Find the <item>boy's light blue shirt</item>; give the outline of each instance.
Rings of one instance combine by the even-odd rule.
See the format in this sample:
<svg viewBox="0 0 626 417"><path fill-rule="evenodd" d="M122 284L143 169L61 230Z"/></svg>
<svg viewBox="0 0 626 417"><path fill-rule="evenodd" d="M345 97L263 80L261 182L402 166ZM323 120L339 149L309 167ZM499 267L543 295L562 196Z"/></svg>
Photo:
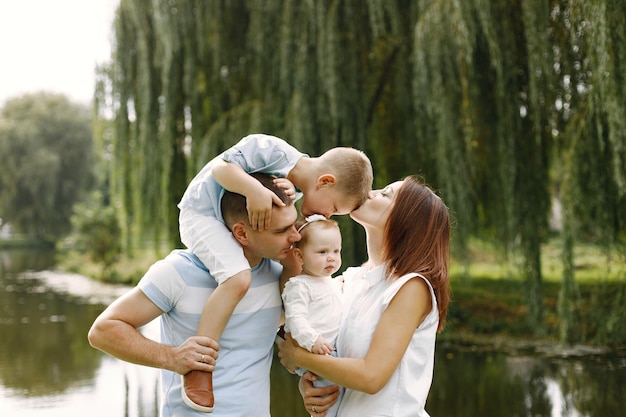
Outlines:
<svg viewBox="0 0 626 417"><path fill-rule="evenodd" d="M220 340L220 351L213 378L215 401L214 417L270 417L270 372L275 334L279 325L282 305L279 290L279 278L282 267L276 261L264 260L252 269L252 280L250 289L237 306L227 325ZM179 345L196 333L202 309L207 298L218 285L196 256L187 250L174 250L164 259L154 264L138 284L143 293L164 312L160 319L161 342L170 345ZM163 369L162 374L161 417L195 416L206 415L192 410L182 403L181 392L181 375Z"/></svg>
<svg viewBox="0 0 626 417"><path fill-rule="evenodd" d="M285 178L301 157L309 157L281 139L274 136L262 134L252 134L245 137L233 146L207 163L191 181L178 206L181 210L189 208L197 212L223 220L221 212L220 202L225 189L215 180L212 174L212 168L217 160L224 160L238 165L247 173L260 172ZM297 192L296 199L300 198L301 194Z"/></svg>

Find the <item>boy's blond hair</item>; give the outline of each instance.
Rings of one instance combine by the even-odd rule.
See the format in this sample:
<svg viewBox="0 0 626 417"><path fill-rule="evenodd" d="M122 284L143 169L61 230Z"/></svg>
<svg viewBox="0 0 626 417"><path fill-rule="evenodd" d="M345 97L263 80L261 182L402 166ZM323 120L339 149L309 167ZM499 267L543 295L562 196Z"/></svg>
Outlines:
<svg viewBox="0 0 626 417"><path fill-rule="evenodd" d="M320 159L325 165L335 175L337 190L345 195L347 199L355 203L355 209L361 206L367 199L373 183L373 171L371 163L369 159L365 153L357 149L346 147L337 147L330 149L321 155Z"/></svg>

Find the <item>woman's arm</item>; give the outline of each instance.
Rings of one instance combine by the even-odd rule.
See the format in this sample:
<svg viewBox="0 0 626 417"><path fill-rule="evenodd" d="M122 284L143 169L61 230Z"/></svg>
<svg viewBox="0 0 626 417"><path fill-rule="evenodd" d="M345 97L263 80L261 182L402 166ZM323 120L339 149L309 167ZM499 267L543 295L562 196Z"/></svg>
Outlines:
<svg viewBox="0 0 626 417"><path fill-rule="evenodd" d="M403 285L392 300L382 316L375 330L369 350L364 358L341 358L312 354L301 348L288 336L286 343L279 345L281 361L288 369L292 370L298 367L305 368L318 375L334 382L339 385L372 394L378 392L388 381L400 362L409 344L415 330L421 323L431 309L431 296L427 285L421 278L415 277Z"/></svg>

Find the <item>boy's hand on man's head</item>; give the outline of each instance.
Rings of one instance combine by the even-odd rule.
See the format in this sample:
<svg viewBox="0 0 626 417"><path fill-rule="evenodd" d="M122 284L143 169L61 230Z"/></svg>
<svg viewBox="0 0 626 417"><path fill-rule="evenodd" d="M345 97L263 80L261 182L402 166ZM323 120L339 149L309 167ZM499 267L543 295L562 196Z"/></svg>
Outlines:
<svg viewBox="0 0 626 417"><path fill-rule="evenodd" d="M260 190L252 195L247 196L247 209L249 218L249 222L253 230L263 231L269 228L271 223L271 213L273 204L280 206L284 206L284 204L276 194L265 187L263 190Z"/></svg>

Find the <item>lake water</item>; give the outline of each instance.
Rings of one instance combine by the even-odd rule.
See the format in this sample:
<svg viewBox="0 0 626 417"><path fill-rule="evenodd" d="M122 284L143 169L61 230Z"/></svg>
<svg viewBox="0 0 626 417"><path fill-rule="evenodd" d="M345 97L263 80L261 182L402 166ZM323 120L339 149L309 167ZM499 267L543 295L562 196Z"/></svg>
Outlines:
<svg viewBox="0 0 626 417"><path fill-rule="evenodd" d="M84 277L50 271L54 261L51 254L28 251L0 251L0 417L106 417L145 417L158 415L158 370L124 363L91 348L87 341L86 334L93 321L106 305L129 288L104 285ZM535 352L487 352L476 347L438 343L434 380L427 406L432 417L505 417L518 416L549 417L613 417L626 416L623 397L626 392L626 364L623 356L591 354L564 357L558 354L542 355ZM272 372L272 417L306 417L297 388L297 378L286 372L276 360ZM155 321L141 330L148 336L156 338L158 332Z"/></svg>

